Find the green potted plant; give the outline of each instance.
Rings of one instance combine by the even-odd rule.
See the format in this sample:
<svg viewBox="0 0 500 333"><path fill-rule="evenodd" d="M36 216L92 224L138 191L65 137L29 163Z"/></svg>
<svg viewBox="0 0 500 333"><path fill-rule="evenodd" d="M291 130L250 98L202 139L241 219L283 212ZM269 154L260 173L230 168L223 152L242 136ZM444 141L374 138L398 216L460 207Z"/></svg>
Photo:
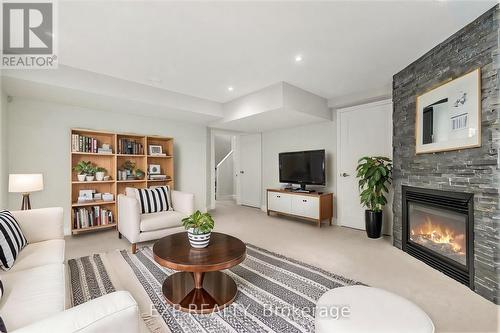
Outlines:
<svg viewBox="0 0 500 333"><path fill-rule="evenodd" d="M87 169L86 172L86 181L93 181L96 173L96 169L97 169L94 165L90 164Z"/></svg>
<svg viewBox="0 0 500 333"><path fill-rule="evenodd" d="M209 213L202 213L198 210L182 220L183 225L187 231L190 243L193 248L204 248L208 246L210 238L211 232L214 227L214 221Z"/></svg>
<svg viewBox="0 0 500 333"><path fill-rule="evenodd" d="M383 216L383 208L387 202L386 195L389 191L387 186L391 184L392 176L392 162L389 158L378 156L373 157L364 157L358 160L357 172L356 176L359 180L358 184L360 192L360 201L367 209L365 212L365 223L367 236L370 238L379 238L381 235Z"/></svg>
<svg viewBox="0 0 500 333"><path fill-rule="evenodd" d="M143 179L145 175L145 172L140 169L136 168L138 169L134 169L134 174L137 179Z"/></svg>
<svg viewBox="0 0 500 333"><path fill-rule="evenodd" d="M78 181L85 181L89 167L93 166L91 165L93 164L89 161L79 161L77 165L73 167L73 171L77 172L77 175Z"/></svg>
<svg viewBox="0 0 500 333"><path fill-rule="evenodd" d="M96 169L95 176L97 181L103 181L106 173L108 171L105 168L101 167L97 167Z"/></svg>

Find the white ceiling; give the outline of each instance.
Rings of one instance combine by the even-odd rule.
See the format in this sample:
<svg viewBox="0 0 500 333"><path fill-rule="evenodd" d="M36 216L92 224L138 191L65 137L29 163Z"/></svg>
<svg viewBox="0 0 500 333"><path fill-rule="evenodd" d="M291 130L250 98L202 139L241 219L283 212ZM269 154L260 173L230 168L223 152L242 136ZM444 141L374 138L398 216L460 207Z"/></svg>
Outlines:
<svg viewBox="0 0 500 333"><path fill-rule="evenodd" d="M224 2L106 1L59 1L57 33L59 65L57 70L6 70L1 72L3 87L7 94L98 109L192 122L234 131L257 132L329 120L331 115L325 103L334 108L391 96L392 76L496 4L496 1L411 1L261 2ZM266 95L267 88L285 87L270 96ZM303 61L297 64L294 59L297 54L303 55ZM317 114L324 109L327 115ZM235 87L230 93L227 86Z"/></svg>
<svg viewBox="0 0 500 333"><path fill-rule="evenodd" d="M299 2L219 2L67 1L59 4L59 59L61 64L219 102L225 102L280 81L285 81L331 100L330 105L347 104L351 102L389 94L393 75L494 5L496 1L439 1L387 2L371 1ZM295 54L302 54L304 60L300 63L293 62ZM233 92L226 91L229 85L235 87ZM150 82L151 78L162 82Z"/></svg>

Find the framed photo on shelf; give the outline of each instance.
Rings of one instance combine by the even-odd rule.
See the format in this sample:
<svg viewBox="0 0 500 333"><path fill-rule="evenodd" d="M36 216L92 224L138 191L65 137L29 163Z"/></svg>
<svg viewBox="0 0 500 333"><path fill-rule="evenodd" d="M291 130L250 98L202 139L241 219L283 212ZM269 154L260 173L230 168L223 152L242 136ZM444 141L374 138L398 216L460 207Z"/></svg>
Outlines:
<svg viewBox="0 0 500 333"><path fill-rule="evenodd" d="M150 164L149 167L149 174L155 175L153 174L159 174L161 173L161 169L160 165L154 164Z"/></svg>
<svg viewBox="0 0 500 333"><path fill-rule="evenodd" d="M149 145L149 155L155 156L156 155L163 155L162 146L160 145Z"/></svg>

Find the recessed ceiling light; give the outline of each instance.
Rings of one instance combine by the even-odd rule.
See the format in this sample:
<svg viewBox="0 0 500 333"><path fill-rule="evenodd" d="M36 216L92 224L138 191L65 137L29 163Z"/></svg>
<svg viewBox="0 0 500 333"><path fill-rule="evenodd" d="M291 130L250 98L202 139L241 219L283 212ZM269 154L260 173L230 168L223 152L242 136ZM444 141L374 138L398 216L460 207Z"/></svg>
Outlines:
<svg viewBox="0 0 500 333"><path fill-rule="evenodd" d="M231 86L230 86L226 89L231 92L232 91L235 89Z"/></svg>
<svg viewBox="0 0 500 333"><path fill-rule="evenodd" d="M302 55L296 55L295 58L296 63L297 62L301 62L303 59Z"/></svg>

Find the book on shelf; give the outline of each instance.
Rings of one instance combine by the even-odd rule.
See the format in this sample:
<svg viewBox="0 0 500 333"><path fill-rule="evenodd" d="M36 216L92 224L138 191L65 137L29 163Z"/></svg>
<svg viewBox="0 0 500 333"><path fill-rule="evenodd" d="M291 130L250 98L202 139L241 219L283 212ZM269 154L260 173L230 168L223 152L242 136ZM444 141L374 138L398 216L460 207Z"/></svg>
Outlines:
<svg viewBox="0 0 500 333"><path fill-rule="evenodd" d="M113 214L111 210L102 208L99 206L92 206L94 207L82 208L74 208L73 221L73 225L74 229L78 229L87 228L105 225L113 224Z"/></svg>
<svg viewBox="0 0 500 333"><path fill-rule="evenodd" d="M168 176L163 174L150 174L149 177L150 180L166 180L172 178Z"/></svg>
<svg viewBox="0 0 500 333"><path fill-rule="evenodd" d="M81 135L77 134L72 134L72 151L75 152L96 153L98 153L98 140L94 138Z"/></svg>
<svg viewBox="0 0 500 333"><path fill-rule="evenodd" d="M137 155L143 155L144 153L144 149L143 144L135 140L127 139L119 139L118 142L118 153L120 154Z"/></svg>
<svg viewBox="0 0 500 333"><path fill-rule="evenodd" d="M113 154L112 149L109 149L99 148L97 149L97 153L102 154L112 154L112 152Z"/></svg>

